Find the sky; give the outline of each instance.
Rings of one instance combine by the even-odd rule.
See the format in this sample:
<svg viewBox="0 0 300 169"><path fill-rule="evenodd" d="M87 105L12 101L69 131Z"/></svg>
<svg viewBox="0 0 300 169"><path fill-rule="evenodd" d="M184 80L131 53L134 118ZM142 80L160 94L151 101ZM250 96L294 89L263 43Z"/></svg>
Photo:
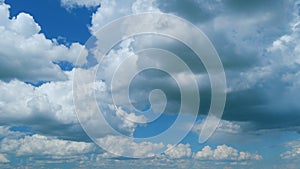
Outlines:
<svg viewBox="0 0 300 169"><path fill-rule="evenodd" d="M300 1L296 0L216 0L212 1L200 0L60 0L29 0L25 1L9 0L0 1L0 168L168 168L185 168L240 169L279 168L296 169L300 164L300 57ZM104 57L98 57L107 44L115 39L121 31L128 29L142 28L154 23L157 18L144 18L139 22L129 22L109 30L104 34L104 26L121 17L146 12L164 13L181 18L181 21L192 24L202 31L213 46L223 66L226 79L226 99L224 111L215 132L203 143L198 142L199 136L208 120L212 97L212 83L208 74L207 66L188 45L177 39L157 34L146 34L122 39L107 52ZM164 31L164 25L175 35L192 35L193 31L185 31L185 24L172 26L168 20L155 27L155 31ZM168 55L162 51L168 51L176 56L188 66L189 70L181 70L176 61L168 59ZM137 72L142 68L151 65L164 69L149 69ZM190 100L183 102L182 87ZM191 42L198 42L197 36L189 36ZM156 56L152 52L161 52ZM135 75L131 80L129 75ZM167 133L159 137L161 133Z"/></svg>

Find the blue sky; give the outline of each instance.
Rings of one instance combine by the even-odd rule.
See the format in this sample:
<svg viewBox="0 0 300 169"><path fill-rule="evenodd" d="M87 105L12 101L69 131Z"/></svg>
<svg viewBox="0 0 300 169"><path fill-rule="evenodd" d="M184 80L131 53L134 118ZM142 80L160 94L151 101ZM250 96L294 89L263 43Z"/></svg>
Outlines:
<svg viewBox="0 0 300 169"><path fill-rule="evenodd" d="M10 17L17 16L20 12L24 12L32 15L37 23L42 27L41 33L44 33L48 39L60 39L60 41L66 43L64 44L75 42L79 42L83 45L91 35L88 29L88 24L89 26L92 14L98 8L94 7L89 9L85 8L80 8L72 9L72 11L69 11L61 7L60 1L53 1L49 0L41 2L33 0L25 2L21 1L17 1L11 0L13 1L5 1L6 3L11 5L10 12Z"/></svg>
<svg viewBox="0 0 300 169"><path fill-rule="evenodd" d="M24 1L8 0L0 1L0 163L0 168L15 168L19 167L38 168L176 168L285 168L296 169L300 164L300 108L298 103L300 95L300 1L293 0L279 1L240 0L215 1L193 0L180 1L156 0L47 0L43 1L33 0ZM105 43L97 39L98 32L103 26L120 17L144 12L161 12L176 15L190 22L202 30L213 44L223 64L227 82L226 94L227 98L223 115L217 130L205 143L199 143L198 138L210 107L211 91L208 75L203 64L187 46L173 39L151 35L130 38L118 44L101 61L96 58L97 52L84 48ZM148 48L160 48L174 53L188 65L196 78L201 98L200 107L197 117L189 113L189 108L182 116L178 115L181 99L179 87L175 80L163 71L151 70L142 72L132 80L128 90L135 110L125 104L114 104L109 88L113 74L126 56L134 56L136 60L125 67L124 73L144 64L142 58L136 52ZM102 63L96 74L95 91L97 104L104 116L104 121L99 121L82 127L73 100L73 75L90 75L96 65ZM164 91L167 102L163 113L154 121L144 124L136 123L156 115L151 109L149 95L156 87ZM134 142L126 137L120 137L107 127L106 122L121 135L136 138L146 138L157 135L170 128L178 116L184 119L169 136L150 142ZM118 101L123 102L126 77L119 76L115 95ZM180 140L178 145L173 145L174 140L191 125L193 126L186 136ZM186 86L191 87L185 71L178 74ZM80 102L94 113L89 98ZM149 158L136 159L117 156L124 154ZM168 63L162 59L149 61L158 64ZM96 135L99 144L105 147L100 147L92 141ZM152 157L151 152L158 152L162 150L168 150ZM163 101L154 99L153 103L160 105ZM112 29L112 34L107 34L106 38L114 37ZM92 43L85 43L93 36ZM188 121L195 117L195 124ZM142 115L135 109L142 110ZM86 133L87 128L93 131ZM111 151L106 151L107 146Z"/></svg>

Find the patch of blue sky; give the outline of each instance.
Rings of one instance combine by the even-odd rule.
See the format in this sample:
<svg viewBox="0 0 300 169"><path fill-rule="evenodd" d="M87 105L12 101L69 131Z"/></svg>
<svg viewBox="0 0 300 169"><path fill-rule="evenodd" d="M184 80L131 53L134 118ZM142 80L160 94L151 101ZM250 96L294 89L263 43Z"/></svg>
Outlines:
<svg viewBox="0 0 300 169"><path fill-rule="evenodd" d="M35 21L42 27L41 32L45 34L48 39L56 39L60 43L67 45L73 42L78 42L82 44L86 44L85 43L91 35L88 28L90 24L92 15L96 10L98 8L76 8L68 10L60 5L60 0L42 0L44 1L36 0L28 0L24 1L14 0L6 0L5 3L10 5L10 17L16 17L19 13L24 12L34 16Z"/></svg>

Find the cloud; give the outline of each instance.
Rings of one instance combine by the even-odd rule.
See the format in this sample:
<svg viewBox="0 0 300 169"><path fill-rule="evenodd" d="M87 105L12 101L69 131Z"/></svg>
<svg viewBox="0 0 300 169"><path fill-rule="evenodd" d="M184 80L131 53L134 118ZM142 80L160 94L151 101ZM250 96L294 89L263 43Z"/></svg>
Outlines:
<svg viewBox="0 0 300 169"><path fill-rule="evenodd" d="M269 43L264 49L265 51L263 55L260 55L260 64L239 73L240 80L236 79L232 85L236 90L228 94L228 101L229 105L227 108L228 116L224 118L228 120L235 120L239 118L238 114L244 114L243 118L238 119L244 121L252 121L257 127L253 129L262 128L294 128L299 126L299 114L297 113L300 108L297 102L299 94L298 84L299 64L299 30L293 26L299 21L299 16L295 17L284 24L288 25L286 29L288 32L284 34L279 34L280 36ZM291 14L297 13L297 10L293 10L293 6L291 4ZM297 3L293 4L297 7ZM285 122L289 120L289 124ZM237 103L241 106L234 104Z"/></svg>
<svg viewBox="0 0 300 169"><path fill-rule="evenodd" d="M78 54L81 50L85 55L83 46L78 43L74 43L67 47L66 46L57 44L56 40L48 40L43 33L40 33L41 27L36 23L31 15L25 13L21 13L10 19L9 14L9 10L10 6L3 3L4 4L0 4L0 28L1 32L0 39L0 79L7 81L14 79L31 82L65 80L67 77L63 71L53 62L63 61L67 61L75 64ZM84 59L77 63L81 65L86 63L85 57L81 57Z"/></svg>
<svg viewBox="0 0 300 169"><path fill-rule="evenodd" d="M194 157L195 158L203 160L234 160L232 161L241 160L262 160L262 156L258 154L252 154L248 152L239 151L233 148L226 145L219 145L221 146L217 146L215 150L211 149L211 147L210 146L206 146L200 151L195 154Z"/></svg>
<svg viewBox="0 0 300 169"><path fill-rule="evenodd" d="M184 18L194 23L197 22L202 21L206 21L217 15L218 13L222 12L222 6L223 8L221 1L210 2L203 0L193 0L179 1L171 2L167 0L159 0L161 1L156 0L155 3L162 11L162 12L171 13Z"/></svg>
<svg viewBox="0 0 300 169"><path fill-rule="evenodd" d="M61 5L64 7L68 8L68 9L80 7L84 7L88 8L95 7L99 6L101 4L102 0L61 0Z"/></svg>
<svg viewBox="0 0 300 169"><path fill-rule="evenodd" d="M164 152L168 157L173 159L178 158L188 158L192 156L192 151L189 144L179 144L175 146L171 145L167 145L167 150Z"/></svg>
<svg viewBox="0 0 300 169"><path fill-rule="evenodd" d="M138 157L136 158L150 157L154 156L158 151L159 153L163 147L164 149L164 145L165 144L161 143L143 142L137 143L132 139L127 138L123 137L107 135L106 137L98 139L97 142L98 143L102 146L107 148L112 153L116 155L121 155L129 157Z"/></svg>
<svg viewBox="0 0 300 169"><path fill-rule="evenodd" d="M151 11L161 11L175 14L192 22L203 30L212 41L220 55L225 67L228 79L228 99L225 113L217 132L231 134L232 138L247 127L253 130L261 129L280 128L294 130L299 126L299 78L299 56L300 52L299 39L299 5L291 1L278 2L270 1L241 1L231 0L212 3L201 0L188 0L184 2L179 1L135 0L124 1L103 0L100 7L92 17L91 33L95 35L98 29L114 19L130 14ZM40 26L30 14L21 13L15 17L9 18L9 5L1 4L0 9L0 118L0 124L7 127L0 127L1 147L0 161L9 161L5 155L14 152L19 156L35 155L54 156L90 155L94 150L94 146L84 141L90 141L83 131L77 120L73 105L71 72L64 72L54 62L63 60L75 64L76 56L84 47L78 43L74 43L69 47L59 44L54 40L47 39L42 32ZM198 159L202 164L208 161L221 161L226 160L233 161L262 160L261 155L235 149L226 145L218 145L215 150L209 146L204 147L201 151L193 153L189 144L180 144L174 148L167 144L166 159L161 160L153 159L142 161L150 166L156 161L158 166L164 166L169 165L174 167L192 165L189 160L181 160L192 157ZM111 104L104 81L98 83L99 91L97 98L102 103L108 105L104 110L107 116L106 118L112 126L126 135L132 135L137 125L131 121L145 121L144 116L139 116L121 107L114 108ZM158 85L167 89L168 99L172 103L166 107L172 113L176 112L180 98L176 92L178 90L169 79L152 72L145 77L140 76L144 81L135 83L134 90L148 89L132 97L136 100L144 102L139 107L145 106L147 91ZM132 143L127 147L123 148L131 140L110 136L110 131L101 126L101 135L100 142L112 148L117 155L123 152L136 156L151 156L153 151L166 146L158 143ZM192 54L175 43L169 42L163 45L156 43L151 36L146 43L132 42L139 43L139 47L152 46L164 47L187 58ZM114 66L120 63L118 59L124 55L134 54L130 49L137 46L130 45L124 45L118 50L112 51L111 55L118 55L107 61L114 64L102 76L110 77ZM84 7L89 8L99 6L99 0L83 1L61 0L61 5L67 8ZM290 150L279 155L283 159L294 159L299 157L299 148L296 144L289 144ZM28 136L20 132L13 132L9 130L10 126L20 126L30 126L34 132L39 133ZM41 81L52 81L37 87L27 84L22 81L36 82ZM190 58L189 64L196 69L201 65ZM113 161L113 165L128 163L123 161ZM194 72L200 77L204 71L202 69ZM193 129L198 132L201 128L202 122ZM79 62L79 67L86 63L85 58ZM205 83L207 79L198 78L201 84ZM206 93L210 92L207 84L204 89ZM204 94L205 99L209 99L209 94ZM99 166L103 165L100 158ZM134 68L134 63L128 68ZM206 101L206 107L210 103Z"/></svg>
<svg viewBox="0 0 300 169"><path fill-rule="evenodd" d="M299 20L297 2L286 1L282 2L264 1L243 2L233 1L220 1L213 3L200 0L190 0L183 3L178 1L153 1L147 6L153 10L175 14L190 21L202 29L208 36L211 40L219 54L224 66L227 78L228 89L227 102L223 119L229 121L236 121L253 123L252 130L263 129L286 128L292 128L299 124L299 115L296 113L299 109L297 102L299 96L297 86L299 73L297 73L299 69L298 64L299 42ZM103 1L102 7L93 15L91 30L94 34L100 27L116 18L133 13L145 11L150 11L142 6L134 6L141 1L128 1L124 4L117 1ZM154 36L148 37L134 43L128 47L135 49L137 43L139 49L145 47L157 47L166 49L177 54L181 52L183 60L188 62L193 71L198 73L202 76L206 72L201 68L202 64L192 59L183 59L193 55L187 49L181 48L178 44L160 40L156 44ZM209 85L205 85L208 79L203 78L198 82L206 87L201 90L201 108L199 114L206 114L209 106L210 92ZM172 102L172 106L167 106L166 112L176 112L179 102L178 88L170 88L172 95L169 95L168 101ZM150 88L158 84L161 86L167 85L169 82L166 77L161 76L159 82L155 82L155 75L148 75L146 79L154 79L146 84ZM134 89L145 88L145 84L141 81L141 83L136 83ZM270 6L266 9L264 6ZM143 43L143 40L149 43ZM168 42L162 44L159 42ZM292 121L287 124L286 121Z"/></svg>
<svg viewBox="0 0 300 169"><path fill-rule="evenodd" d="M38 87L33 86L17 80L6 82L0 81L0 92L1 96L0 101L0 124L8 126L30 126L33 131L44 135L55 136L65 139L78 140L89 140L80 125L75 112L73 100L72 87L73 82L72 77L75 70L80 70L87 73L92 70L74 69L72 72L65 72L69 79L65 81L52 82L46 83ZM132 135L137 124L129 120L147 120L142 116L137 116L132 113L126 111L119 107L116 110L113 106L109 106L110 102L109 98L106 97L108 91L106 90L104 82L99 81L95 83L100 97L99 102L106 105L103 114L110 125L122 133L128 135ZM94 123L88 123L91 128L99 127L102 128L101 132L96 133L100 133L102 137L108 134L112 134L110 128L107 128L104 121L102 122L98 121ZM88 100L85 100L85 105L89 105ZM96 108L93 113L98 113L98 108Z"/></svg>
<svg viewBox="0 0 300 169"><path fill-rule="evenodd" d="M299 95L298 83L299 65L298 67L299 45L299 31L296 26L299 22L298 7L299 2L289 1L282 2L264 1L247 2L229 1L220 1L216 3L205 4L202 0L190 0L185 5L184 9L180 3L171 3L168 1L158 1L160 11L173 13L191 21L203 30L211 40L219 54L224 66L227 78L228 90L226 109L223 115L224 120L236 122L237 121L253 123L252 130L276 128L291 128L299 125L299 116L298 112L300 108L296 103ZM270 6L268 9L264 8L264 4ZM203 17L197 17L196 13ZM201 8L205 6L205 10Z"/></svg>
<svg viewBox="0 0 300 169"><path fill-rule="evenodd" d="M296 141L292 141L285 144L285 146L289 148L290 150L287 151L280 154L281 159L289 160L294 159L296 160L299 159L300 155L300 140L294 140Z"/></svg>
<svg viewBox="0 0 300 169"><path fill-rule="evenodd" d="M226 133L235 134L240 133L242 130L242 126L246 125L240 122L235 122L231 121L221 120L217 129L216 128L216 132ZM200 133L201 130L204 124L205 120L206 119L202 120L201 120L197 122L198 123L194 125L193 130L194 132L199 133Z"/></svg>
<svg viewBox="0 0 300 169"><path fill-rule="evenodd" d="M72 102L72 81L56 82L52 82L39 87L35 87L20 81L15 80L7 83L0 81L1 94L0 109L1 119L0 124L10 126L30 126L35 132L39 132L50 135L65 136L69 137L72 132L76 135L78 131L82 133L83 132L78 123L75 112L74 113Z"/></svg>
<svg viewBox="0 0 300 169"><path fill-rule="evenodd" d="M35 134L36 135L28 136L23 137L25 138L15 139L5 138L1 141L0 146L0 151L3 152L11 154L15 154L18 156L69 156L76 155L85 154L93 152L95 148L93 143L78 142L62 140L58 139Z"/></svg>
<svg viewBox="0 0 300 169"><path fill-rule="evenodd" d="M26 134L30 134L25 132L12 131L11 132L10 127L6 126L0 126L0 139L5 138L18 138L22 136L25 136Z"/></svg>
<svg viewBox="0 0 300 169"><path fill-rule="evenodd" d="M111 154L103 151L93 143L76 141L63 140L55 137L44 136L39 134L34 134L32 135L20 135L16 137L5 137L0 142L0 153L4 153L8 155L17 157L26 160L30 160L26 164L33 167L41 166L45 164L55 164L60 165L66 163L70 164L71 163L81 166L104 166L127 166L122 162L129 162L135 166L151 166L156 165L162 167L169 167L173 165L176 159L176 165L189 166L193 167L197 166L201 166L212 161L238 161L259 160L263 159L260 155L239 151L231 147L224 145L217 146L216 150L212 150L209 146L204 147L200 152L193 152L189 144L168 145L166 146L162 143L138 142L140 143L133 142L133 140L110 135L96 141L105 146L111 150L115 154ZM125 154L137 157L150 157L144 159L132 160L128 159L119 161L118 154ZM165 148L167 148L164 154L153 156L155 151L160 151ZM18 135L18 132L4 130L14 136ZM34 160L35 164L30 163L30 161ZM243 165L238 163L235 165ZM216 164L209 164L214 166ZM139 162L139 164L134 163Z"/></svg>
<svg viewBox="0 0 300 169"><path fill-rule="evenodd" d="M6 156L2 154L0 154L0 163L9 163L11 161L9 160L8 160Z"/></svg>
<svg viewBox="0 0 300 169"><path fill-rule="evenodd" d="M116 0L102 0L101 5L95 13L93 14L92 19L92 26L90 27L91 31L91 33L95 35L98 30L106 24L107 24L112 21L121 17L133 14L145 12L157 12L161 11L155 6L155 0L128 0L124 1Z"/></svg>

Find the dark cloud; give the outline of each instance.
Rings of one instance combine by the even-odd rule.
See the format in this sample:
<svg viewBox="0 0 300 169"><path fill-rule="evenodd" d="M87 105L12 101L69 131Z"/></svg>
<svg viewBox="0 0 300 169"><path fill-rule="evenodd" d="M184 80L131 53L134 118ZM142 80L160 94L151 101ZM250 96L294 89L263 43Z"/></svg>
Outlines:
<svg viewBox="0 0 300 169"><path fill-rule="evenodd" d="M225 120L250 122L254 125L253 130L262 129L289 128L294 128L300 125L300 108L295 102L300 96L299 92L295 89L291 90L291 85L295 84L297 80L293 79L286 81L281 80L288 74L295 74L300 71L296 65L284 66L284 62L279 67L269 63L281 62L286 55L295 55L291 53L278 53L268 51L275 41L281 38L282 36L291 34L291 29L290 25L293 20L295 4L290 1L271 1L273 0L262 1L230 0L222 2L210 3L199 0L177 1L161 1L157 2L158 7L164 12L172 13L184 18L199 26L209 37L217 50L224 65L228 85L233 91L228 93L225 112L223 117ZM166 43L152 44L152 46L166 49L181 57L190 67L195 74L205 74L206 72L203 65L195 55L184 45L172 42L173 43ZM206 114L209 106L210 93L209 86L206 81L205 88L201 88L201 110L198 114ZM180 103L179 98L169 95L172 102L175 105ZM163 80L147 84L151 86L157 84L164 85ZM175 93L178 88L167 88ZM297 42L291 42L291 46L284 47L294 49L292 44Z"/></svg>
<svg viewBox="0 0 300 169"><path fill-rule="evenodd" d="M170 0L172 1L166 0L162 0L160 1L155 1L157 2L157 6L164 12L169 13L173 13L190 21L194 23L197 22L201 21L202 22L207 21L211 19L219 13L221 9L218 9L219 2L213 2L190 0L184 0L186 1L178 0Z"/></svg>

